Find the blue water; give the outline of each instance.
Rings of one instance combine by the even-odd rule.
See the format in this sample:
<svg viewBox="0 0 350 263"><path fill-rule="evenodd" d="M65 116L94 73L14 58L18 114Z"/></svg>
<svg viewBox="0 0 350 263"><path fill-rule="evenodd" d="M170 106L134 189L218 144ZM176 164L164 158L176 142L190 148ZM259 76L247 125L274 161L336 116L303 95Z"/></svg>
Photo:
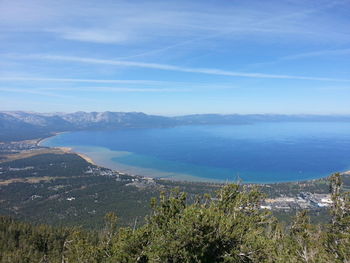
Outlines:
<svg viewBox="0 0 350 263"><path fill-rule="evenodd" d="M180 179L209 181L216 180L220 181L241 179L245 182L268 182L297 181L324 177L334 172L350 170L350 123L259 123L250 125L200 126L184 126L169 128L141 129L129 129L109 131L84 131L61 134L45 141L44 145L51 146L67 146L91 156L97 163L113 168L142 175Z"/></svg>

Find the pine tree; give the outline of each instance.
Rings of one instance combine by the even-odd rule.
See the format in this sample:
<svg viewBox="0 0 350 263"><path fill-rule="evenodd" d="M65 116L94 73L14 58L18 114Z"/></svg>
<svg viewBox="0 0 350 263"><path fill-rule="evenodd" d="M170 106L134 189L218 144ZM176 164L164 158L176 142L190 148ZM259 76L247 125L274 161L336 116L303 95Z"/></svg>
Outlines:
<svg viewBox="0 0 350 263"><path fill-rule="evenodd" d="M328 251L334 258L336 262L350 262L350 196L350 192L342 192L342 183L341 176L338 172L330 177L330 190L332 199L331 216L331 223L328 228L328 232L325 239L325 245Z"/></svg>

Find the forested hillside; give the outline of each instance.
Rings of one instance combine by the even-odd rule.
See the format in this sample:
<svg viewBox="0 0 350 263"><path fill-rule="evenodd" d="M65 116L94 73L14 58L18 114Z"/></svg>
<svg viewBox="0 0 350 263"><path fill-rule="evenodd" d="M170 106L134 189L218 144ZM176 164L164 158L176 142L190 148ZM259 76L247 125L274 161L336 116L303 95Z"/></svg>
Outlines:
<svg viewBox="0 0 350 263"><path fill-rule="evenodd" d="M268 212L258 208L263 197L261 193L255 189L242 188L235 184L226 185L213 196L209 195L198 196L194 203L189 203L185 193L175 190L170 193L162 193L160 197L151 201L153 212L146 220L145 224L139 227L116 228L117 218L114 214L107 214L104 228L99 233L73 228L56 228L44 226L35 226L14 221L5 217L0 218L1 262L282 262L350 262L350 193L341 191L341 176L335 173L330 179L333 204L330 210L330 224L312 225L306 211L300 211L289 226L282 225Z"/></svg>
<svg viewBox="0 0 350 263"><path fill-rule="evenodd" d="M199 193L211 192L219 186L205 183L188 183L161 181L123 174L91 164L76 154L63 152L59 155L59 150L48 149L44 155L39 150L37 155L25 158L4 161L0 162L0 214L13 216L14 218L27 221L54 225L71 226L79 225L85 228L98 229L103 225L103 217L108 212L115 212L120 216L119 225L133 225L136 219L138 224L143 223L143 219L150 211L149 199L158 196L161 190L166 190L178 186L189 194L190 198ZM11 154L9 158L21 157L21 154Z"/></svg>

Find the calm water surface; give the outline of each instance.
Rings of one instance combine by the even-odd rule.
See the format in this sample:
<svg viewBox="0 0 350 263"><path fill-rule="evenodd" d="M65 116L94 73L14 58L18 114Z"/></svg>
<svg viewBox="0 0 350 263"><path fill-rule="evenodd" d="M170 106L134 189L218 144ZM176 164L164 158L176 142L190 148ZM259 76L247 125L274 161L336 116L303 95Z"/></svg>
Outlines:
<svg viewBox="0 0 350 263"><path fill-rule="evenodd" d="M176 179L211 181L217 180L221 181L234 180L239 177L245 182L270 182L293 181L318 178L326 176L333 172L350 170L350 123L261 123L249 125L201 126L183 126L171 128L141 129L129 129L109 131L86 131L61 134L44 141L45 146L62 146L71 147L75 150L91 156L98 164L130 173L156 177L165 177Z"/></svg>

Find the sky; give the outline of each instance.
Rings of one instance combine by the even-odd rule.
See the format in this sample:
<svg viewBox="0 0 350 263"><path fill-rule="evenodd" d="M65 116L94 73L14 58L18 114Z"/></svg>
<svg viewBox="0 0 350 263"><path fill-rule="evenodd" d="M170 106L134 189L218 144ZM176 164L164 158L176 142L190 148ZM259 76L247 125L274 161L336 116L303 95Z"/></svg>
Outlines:
<svg viewBox="0 0 350 263"><path fill-rule="evenodd" d="M336 1L316 0L278 0L274 1L242 0L143 1L95 0L0 0L0 111L70 112L81 111L132 111L171 116L202 113L238 114L263 113L292 114L350 114L350 0Z"/></svg>

